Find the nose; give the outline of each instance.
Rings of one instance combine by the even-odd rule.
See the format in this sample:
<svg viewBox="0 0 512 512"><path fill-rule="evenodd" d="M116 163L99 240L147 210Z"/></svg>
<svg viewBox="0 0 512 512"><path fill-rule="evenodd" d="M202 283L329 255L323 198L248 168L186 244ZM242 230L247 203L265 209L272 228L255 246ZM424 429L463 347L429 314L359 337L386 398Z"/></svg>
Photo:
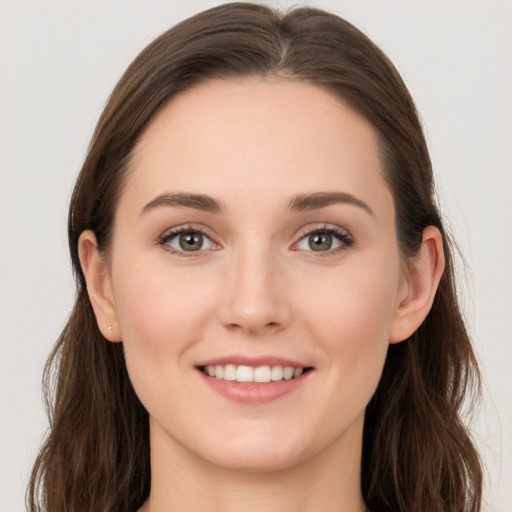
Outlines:
<svg viewBox="0 0 512 512"><path fill-rule="evenodd" d="M219 309L220 322L227 328L231 330L239 330L251 335L260 335L279 331L287 326L290 320L290 305L287 299L284 278L276 257L271 256L270 251L252 250L248 250L233 254L227 272L228 276L225 283L222 300Z"/></svg>

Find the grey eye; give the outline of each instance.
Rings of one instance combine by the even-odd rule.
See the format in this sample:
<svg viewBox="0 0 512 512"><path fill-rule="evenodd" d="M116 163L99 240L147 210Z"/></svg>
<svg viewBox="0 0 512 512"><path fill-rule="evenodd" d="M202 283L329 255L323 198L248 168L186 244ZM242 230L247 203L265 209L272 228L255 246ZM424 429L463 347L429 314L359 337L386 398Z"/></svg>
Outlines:
<svg viewBox="0 0 512 512"><path fill-rule="evenodd" d="M331 249L333 242L333 238L331 234L327 233L315 233L308 236L308 244L312 251L323 251Z"/></svg>
<svg viewBox="0 0 512 512"><path fill-rule="evenodd" d="M343 246L347 246L351 245L351 241L346 234L338 232L332 229L326 229L324 230L311 232L302 237L296 244L296 248L301 250L313 252L330 252Z"/></svg>
<svg viewBox="0 0 512 512"><path fill-rule="evenodd" d="M168 245L174 249L187 252L195 252L206 249L211 248L213 243L207 236L197 231L188 231L179 233L168 240Z"/></svg>
<svg viewBox="0 0 512 512"><path fill-rule="evenodd" d="M201 250L203 243L203 238L202 234L198 233L184 233L186 234L181 234L179 238L179 242L180 248L186 251L192 251Z"/></svg>

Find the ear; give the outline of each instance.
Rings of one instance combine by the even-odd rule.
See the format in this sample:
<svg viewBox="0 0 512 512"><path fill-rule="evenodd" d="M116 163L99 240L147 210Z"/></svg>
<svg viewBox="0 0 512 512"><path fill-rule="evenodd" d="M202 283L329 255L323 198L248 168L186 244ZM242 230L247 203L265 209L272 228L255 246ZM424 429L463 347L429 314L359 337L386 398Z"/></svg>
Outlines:
<svg viewBox="0 0 512 512"><path fill-rule="evenodd" d="M104 337L108 340L114 342L121 341L121 337L111 280L110 271L104 258L98 249L96 237L93 231L87 230L80 235L78 243L78 249L81 267L86 281L88 294L95 314L99 329Z"/></svg>
<svg viewBox="0 0 512 512"><path fill-rule="evenodd" d="M406 276L402 285L390 332L390 343L398 343L410 337L422 323L430 311L445 265L442 234L435 226L429 226L424 230L420 250L412 259L407 262Z"/></svg>

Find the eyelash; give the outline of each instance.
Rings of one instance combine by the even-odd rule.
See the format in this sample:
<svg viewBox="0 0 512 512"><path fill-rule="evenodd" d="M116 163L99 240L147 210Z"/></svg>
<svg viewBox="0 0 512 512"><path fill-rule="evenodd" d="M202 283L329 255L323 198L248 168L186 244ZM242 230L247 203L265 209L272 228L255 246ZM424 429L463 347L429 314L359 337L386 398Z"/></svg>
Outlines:
<svg viewBox="0 0 512 512"><path fill-rule="evenodd" d="M200 228L198 228L188 225L189 226L184 226L171 231L164 234L159 238L158 243L166 250L175 255L179 257L194 257L205 250L195 251L191 251L188 253L185 251L176 250L168 245L171 240L180 235L186 233L198 233L207 239L212 240L210 236L206 232ZM212 241L214 244L216 243Z"/></svg>
<svg viewBox="0 0 512 512"><path fill-rule="evenodd" d="M318 234L327 234L337 238L341 245L333 250L321 251L306 251L309 252L316 252L315 256L324 257L331 256L345 250L349 247L353 245L353 239L349 233L339 228L332 226L324 225L323 227L305 231L300 234L298 241L292 245L296 245L306 237ZM198 233L211 241L215 245L217 245L205 231L199 228L190 225L178 228L164 234L158 239L158 244L164 247L164 249L179 257L195 257L206 250L192 251L188 252L174 249L168 245L171 240L180 235L186 233Z"/></svg>
<svg viewBox="0 0 512 512"><path fill-rule="evenodd" d="M341 252L352 246L354 242L352 236L346 231L340 228L334 226L324 225L323 227L305 231L300 234L298 241L293 244L296 245L305 238L318 234L327 234L337 238L340 243L340 246L334 249L330 249L325 251L315 251L311 250L306 252L315 253L315 256L322 257L327 257L332 256Z"/></svg>

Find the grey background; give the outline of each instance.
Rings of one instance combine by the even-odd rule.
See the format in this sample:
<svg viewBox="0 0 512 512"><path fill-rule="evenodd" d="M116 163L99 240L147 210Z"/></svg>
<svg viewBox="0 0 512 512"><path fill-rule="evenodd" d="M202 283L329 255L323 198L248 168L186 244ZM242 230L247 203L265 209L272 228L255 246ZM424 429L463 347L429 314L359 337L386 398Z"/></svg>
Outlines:
<svg viewBox="0 0 512 512"><path fill-rule="evenodd" d="M30 0L0 0L0 425L0 512L22 511L24 490L32 463L47 424L42 405L40 380L44 362L70 311L74 292L66 243L66 213L71 190L99 113L118 78L137 53L158 34L192 13L223 2L135 0L44 1ZM512 149L512 2L508 0L422 0L326 0L301 3L327 8L342 15L362 29L389 54L408 84L423 118L438 180L439 200L469 266L467 270L459 263L465 310L484 372L485 386L482 408L474 413L474 431L487 466L486 511L512 512L512 345L511 334L512 298ZM270 4L288 6L293 3L284 1Z"/></svg>

